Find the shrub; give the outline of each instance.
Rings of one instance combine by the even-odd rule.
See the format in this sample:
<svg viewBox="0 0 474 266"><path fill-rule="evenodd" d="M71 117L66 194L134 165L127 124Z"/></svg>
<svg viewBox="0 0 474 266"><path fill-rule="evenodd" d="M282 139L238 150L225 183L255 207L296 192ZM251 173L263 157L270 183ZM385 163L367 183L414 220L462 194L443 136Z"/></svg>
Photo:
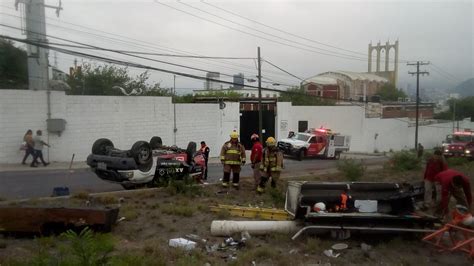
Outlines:
<svg viewBox="0 0 474 266"><path fill-rule="evenodd" d="M350 181L356 181L360 179L363 175L366 169L367 168L363 165L362 161L358 161L353 159L342 159L338 161L337 165L337 169L343 173L346 178Z"/></svg>
<svg viewBox="0 0 474 266"><path fill-rule="evenodd" d="M401 151L393 153L390 159L390 167L394 170L405 171L412 170L416 170L421 168L421 159L416 156L418 155L414 152L410 151L403 150L405 151Z"/></svg>
<svg viewBox="0 0 474 266"><path fill-rule="evenodd" d="M449 167L456 166L467 165L468 163L468 159L461 157L451 157L447 159L447 162Z"/></svg>

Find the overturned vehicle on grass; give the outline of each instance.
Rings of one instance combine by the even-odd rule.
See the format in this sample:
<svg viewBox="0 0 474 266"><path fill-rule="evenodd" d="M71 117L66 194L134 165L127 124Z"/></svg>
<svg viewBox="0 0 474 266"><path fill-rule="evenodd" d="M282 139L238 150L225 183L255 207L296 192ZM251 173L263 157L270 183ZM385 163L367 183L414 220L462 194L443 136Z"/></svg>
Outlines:
<svg viewBox="0 0 474 266"><path fill-rule="evenodd" d="M95 141L92 147L92 152L87 158L87 163L98 177L106 181L119 184L126 189L133 189L138 187L147 186L155 187L163 184L167 184L169 180L175 180L192 179L200 181L205 168L205 160L204 155L197 151L197 146L195 142L189 142L186 149L182 149L175 146L164 146L160 137L155 136L151 138L150 142L142 141L135 142L129 150L123 150L115 148L111 140L104 138L99 139Z"/></svg>

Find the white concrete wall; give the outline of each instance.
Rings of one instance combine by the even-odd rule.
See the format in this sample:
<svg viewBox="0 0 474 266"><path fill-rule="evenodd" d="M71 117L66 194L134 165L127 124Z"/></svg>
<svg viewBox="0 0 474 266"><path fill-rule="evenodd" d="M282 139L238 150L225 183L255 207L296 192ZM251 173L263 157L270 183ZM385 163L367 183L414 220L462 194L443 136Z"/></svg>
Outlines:
<svg viewBox="0 0 474 266"><path fill-rule="evenodd" d="M173 105L170 97L134 97L112 96L68 96L61 92L52 92L51 99L51 108L52 118L61 118L67 120L66 129L60 136L46 131L47 107L47 95L45 91L10 90L0 90L0 163L20 163L23 153L19 149L23 136L27 129L35 131L39 129L43 130L45 140L50 143L51 149L45 149L45 157L52 161L69 161L74 153L76 161L84 161L90 152L93 143L96 139L105 137L111 139L116 147L129 150L135 141L140 140L149 141L152 136L161 136L165 145L172 145L174 141L173 128ZM239 130L239 103L227 103L226 108L220 111L218 104L176 104L176 111L177 128L176 143L179 147L186 148L188 141L195 141L199 143L203 139L211 148L211 156L217 156L223 141L228 139L229 133L234 129Z"/></svg>
<svg viewBox="0 0 474 266"><path fill-rule="evenodd" d="M276 123L277 135L279 139L286 137L289 131L298 131L298 121L308 121L309 128L324 126L342 134L351 136L351 151L358 152L367 152L397 150L410 148L414 148L415 127L409 125L408 120L404 119L393 119L365 118L365 112L364 108L357 106L293 106L289 103L278 103L277 110L277 119ZM441 144L441 141L445 139L446 135L452 133L452 123L445 123L443 124L435 124L419 127L419 141L426 148L432 148ZM474 123L467 120L460 122L460 128L469 128L474 129ZM282 124L288 124L286 130L282 130Z"/></svg>

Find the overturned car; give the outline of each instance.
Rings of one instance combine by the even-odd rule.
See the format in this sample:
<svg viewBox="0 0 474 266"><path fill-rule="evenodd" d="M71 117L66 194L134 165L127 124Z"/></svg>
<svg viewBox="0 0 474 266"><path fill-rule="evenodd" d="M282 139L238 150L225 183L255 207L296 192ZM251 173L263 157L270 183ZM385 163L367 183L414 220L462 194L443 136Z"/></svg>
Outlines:
<svg viewBox="0 0 474 266"><path fill-rule="evenodd" d="M111 140L104 138L99 139L95 141L92 147L92 152L87 159L87 163L98 177L106 181L119 184L126 189L131 189L142 186L159 186L166 183L171 179L181 180L187 178L191 178L200 181L205 167L205 162L204 155L196 151L196 142L190 142L185 150L175 146L169 147L163 145L160 137L155 136L151 138L150 142L142 141L135 142L129 150L123 150L115 148Z"/></svg>

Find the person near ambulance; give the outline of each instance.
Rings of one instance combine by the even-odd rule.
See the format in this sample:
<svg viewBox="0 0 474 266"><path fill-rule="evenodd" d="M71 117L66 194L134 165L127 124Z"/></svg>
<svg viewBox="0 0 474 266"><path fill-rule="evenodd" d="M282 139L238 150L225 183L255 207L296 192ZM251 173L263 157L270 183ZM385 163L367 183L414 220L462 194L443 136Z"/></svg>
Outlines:
<svg viewBox="0 0 474 266"><path fill-rule="evenodd" d="M438 205L436 210L435 215L439 217L445 217L449 210L448 207L450 198L452 196L456 199L457 205L461 205L466 207L470 212L471 208L472 200L471 188L469 178L462 173L452 169L448 169L439 173L435 177L436 186L437 192L437 199Z"/></svg>
<svg viewBox="0 0 474 266"><path fill-rule="evenodd" d="M241 166L245 165L246 159L245 148L239 141L239 134L234 130L230 135L230 140L224 143L221 150L220 157L221 162L223 166L224 175L222 181L222 186L225 188L229 187L230 176L232 172L233 177L232 181L232 185L235 189L239 189L239 185L240 177Z"/></svg>
<svg viewBox="0 0 474 266"><path fill-rule="evenodd" d="M439 173L448 169L447 163L442 154L441 150L437 149L434 152L433 156L430 157L427 162L424 174L424 200L423 209L427 209L432 207L432 195L435 188L435 176Z"/></svg>
<svg viewBox="0 0 474 266"><path fill-rule="evenodd" d="M255 185L254 189L256 189L258 186L260 182L261 176L260 167L262 159L263 151L263 147L257 134L253 134L251 137L251 140L253 144L250 157L251 161L251 166L253 170L253 175L255 183Z"/></svg>
<svg viewBox="0 0 474 266"><path fill-rule="evenodd" d="M271 177L271 187L275 188L281 172L283 168L283 156L282 152L278 149L276 141L273 137L269 137L266 142L266 148L264 149L261 166L260 165L261 174L262 174L260 183L257 189L257 193L263 193L267 182Z"/></svg>
<svg viewBox="0 0 474 266"><path fill-rule="evenodd" d="M205 162L205 167L202 180L207 180L208 174L208 161L209 157L210 149L206 144L205 141L201 141L201 147L199 151L203 155Z"/></svg>

